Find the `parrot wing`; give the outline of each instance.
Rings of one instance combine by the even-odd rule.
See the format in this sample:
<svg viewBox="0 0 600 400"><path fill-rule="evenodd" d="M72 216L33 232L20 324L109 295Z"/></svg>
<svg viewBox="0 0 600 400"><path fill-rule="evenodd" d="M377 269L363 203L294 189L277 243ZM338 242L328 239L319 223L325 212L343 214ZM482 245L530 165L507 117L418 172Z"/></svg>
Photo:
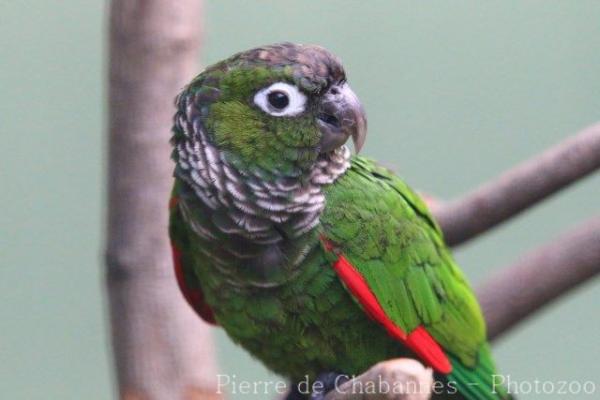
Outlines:
<svg viewBox="0 0 600 400"><path fill-rule="evenodd" d="M206 322L210 324L217 325L213 311L204 300L204 296L198 279L192 268L186 268L187 259L192 255L187 254L186 249L189 249L188 237L185 233L185 222L182 217L180 209L178 205L179 201L176 192L171 197L169 204L170 216L169 229L175 274L179 288L187 301L201 318Z"/></svg>
<svg viewBox="0 0 600 400"><path fill-rule="evenodd" d="M326 189L327 206L321 218L322 225L321 240L322 246L343 284L366 313L382 325L391 336L403 343L435 370L456 380L461 393L473 392L474 399L500 398L491 394L493 363L487 347L484 321L476 298L443 242L442 234L420 197L391 172L366 159L355 157L349 170L334 184ZM470 385L479 385L474 390Z"/></svg>

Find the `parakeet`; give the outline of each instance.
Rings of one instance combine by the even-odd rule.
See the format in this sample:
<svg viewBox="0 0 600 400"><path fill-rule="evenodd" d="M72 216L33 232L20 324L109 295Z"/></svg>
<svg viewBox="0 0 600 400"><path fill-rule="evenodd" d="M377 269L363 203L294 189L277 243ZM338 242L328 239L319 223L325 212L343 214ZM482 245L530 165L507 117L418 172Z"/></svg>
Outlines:
<svg viewBox="0 0 600 400"><path fill-rule="evenodd" d="M170 232L177 280L185 298L205 321L222 326L229 336L272 370L296 382L331 372L350 375L362 373L381 360L412 356L433 369L446 386L439 398L450 395L471 400L509 398L504 389L494 384L495 367L486 338L485 324L476 297L444 243L442 232L420 197L395 174L370 160L351 153L345 143L351 136L357 154L366 138L367 125L364 109L349 85L341 60L320 46L283 43L247 50L205 69L177 96L172 139L175 181L170 204Z"/></svg>

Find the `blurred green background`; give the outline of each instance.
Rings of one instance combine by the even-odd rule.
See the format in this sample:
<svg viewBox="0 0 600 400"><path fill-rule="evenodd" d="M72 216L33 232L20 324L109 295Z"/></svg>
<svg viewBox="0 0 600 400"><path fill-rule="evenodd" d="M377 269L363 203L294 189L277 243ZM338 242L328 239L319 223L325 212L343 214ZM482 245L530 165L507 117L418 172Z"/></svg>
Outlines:
<svg viewBox="0 0 600 400"><path fill-rule="evenodd" d="M368 111L370 132L364 153L394 168L414 186L443 198L455 197L600 118L600 1L399 2L395 1L272 1L254 2L214 0L205 2L206 27L202 63L210 64L238 50L281 40L321 43L342 57L352 85ZM105 2L0 0L0 185L0 399L107 399L113 397L110 357L103 301L102 266L105 150L104 129L106 6ZM500 370L517 380L592 380L600 394L599 368L600 290L596 281L566 297L494 344ZM494 269L511 262L519 254L596 213L600 202L600 177L598 173L455 253L471 280L477 282ZM266 379L266 371L217 332L221 370L244 379Z"/></svg>

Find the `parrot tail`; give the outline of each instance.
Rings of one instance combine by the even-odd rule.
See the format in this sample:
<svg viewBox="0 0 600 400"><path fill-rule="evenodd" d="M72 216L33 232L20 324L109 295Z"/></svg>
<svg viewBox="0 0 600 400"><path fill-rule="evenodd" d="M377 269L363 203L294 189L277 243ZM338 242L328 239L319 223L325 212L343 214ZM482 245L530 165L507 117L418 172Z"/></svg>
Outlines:
<svg viewBox="0 0 600 400"><path fill-rule="evenodd" d="M498 375L491 355L489 345L485 343L480 352L478 365L474 368L467 367L457 358L449 354L453 369L451 373L447 376L448 382L453 382L461 396L468 400L509 400L513 399L502 384L503 380L502 376Z"/></svg>

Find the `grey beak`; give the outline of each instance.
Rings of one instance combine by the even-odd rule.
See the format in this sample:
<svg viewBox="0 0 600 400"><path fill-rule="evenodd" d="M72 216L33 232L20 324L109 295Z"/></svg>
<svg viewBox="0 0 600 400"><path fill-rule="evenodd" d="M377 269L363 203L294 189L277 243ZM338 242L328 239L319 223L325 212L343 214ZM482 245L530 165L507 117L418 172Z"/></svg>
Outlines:
<svg viewBox="0 0 600 400"><path fill-rule="evenodd" d="M360 151L366 139L367 125L365 112L355 93L351 89L348 84L344 82L343 84L331 86L327 93L323 95L320 112L317 118L317 122L322 134L320 144L320 151L323 153L331 151L345 144L349 137L352 137L356 154Z"/></svg>

